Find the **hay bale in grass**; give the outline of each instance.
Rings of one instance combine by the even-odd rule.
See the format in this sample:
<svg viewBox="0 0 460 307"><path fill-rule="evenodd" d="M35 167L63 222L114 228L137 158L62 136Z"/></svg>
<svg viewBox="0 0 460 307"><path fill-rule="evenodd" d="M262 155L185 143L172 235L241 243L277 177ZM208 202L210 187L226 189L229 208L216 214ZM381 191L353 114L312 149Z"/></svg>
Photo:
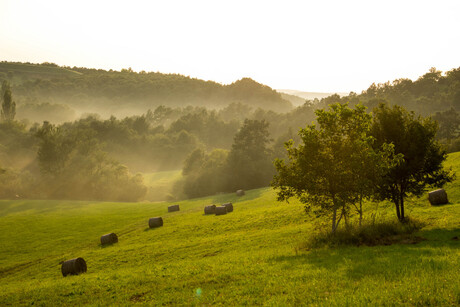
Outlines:
<svg viewBox="0 0 460 307"><path fill-rule="evenodd" d="M233 207L232 203L225 203L221 206L223 206L227 208L227 212L233 212Z"/></svg>
<svg viewBox="0 0 460 307"><path fill-rule="evenodd" d="M236 193L237 196L244 196L245 194L244 190L237 190Z"/></svg>
<svg viewBox="0 0 460 307"><path fill-rule="evenodd" d="M64 277L68 275L77 275L83 273L87 271L87 267L86 263L84 259L79 257L80 258L76 258L69 260L65 261L62 263L61 270L62 274Z"/></svg>
<svg viewBox="0 0 460 307"><path fill-rule="evenodd" d="M180 210L179 205L173 205L168 207L168 212L173 212L178 211Z"/></svg>
<svg viewBox="0 0 460 307"><path fill-rule="evenodd" d="M227 214L227 208L224 206L219 206L215 208L215 215L222 215Z"/></svg>
<svg viewBox="0 0 460 307"><path fill-rule="evenodd" d="M163 226L163 222L162 217L154 217L149 219L149 226L150 228L154 228Z"/></svg>
<svg viewBox="0 0 460 307"><path fill-rule="evenodd" d="M431 205L438 205L447 204L448 202L447 194L444 189L438 189L428 193L428 198Z"/></svg>
<svg viewBox="0 0 460 307"><path fill-rule="evenodd" d="M111 244L116 243L118 242L118 238L116 234L114 233L111 233L101 236L101 245Z"/></svg>
<svg viewBox="0 0 460 307"><path fill-rule="evenodd" d="M210 206L205 206L204 211L205 214L215 214L216 206L214 205L208 205Z"/></svg>

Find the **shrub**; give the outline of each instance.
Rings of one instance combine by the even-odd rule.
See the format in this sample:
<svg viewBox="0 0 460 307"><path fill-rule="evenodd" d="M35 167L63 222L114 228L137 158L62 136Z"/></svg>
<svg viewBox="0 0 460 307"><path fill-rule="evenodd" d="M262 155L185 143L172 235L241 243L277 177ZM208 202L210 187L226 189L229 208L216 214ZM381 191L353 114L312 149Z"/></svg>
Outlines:
<svg viewBox="0 0 460 307"><path fill-rule="evenodd" d="M365 223L360 227L354 224L347 227L338 228L335 233L328 232L321 230L310 237L308 241L303 244L299 249L309 249L327 246L332 247L347 245L361 246L362 245L372 246L379 245L389 245L397 243L417 243L424 239L414 236L414 232L420 230L425 224L418 220L406 218L407 220L404 224L397 221L384 221L377 223Z"/></svg>

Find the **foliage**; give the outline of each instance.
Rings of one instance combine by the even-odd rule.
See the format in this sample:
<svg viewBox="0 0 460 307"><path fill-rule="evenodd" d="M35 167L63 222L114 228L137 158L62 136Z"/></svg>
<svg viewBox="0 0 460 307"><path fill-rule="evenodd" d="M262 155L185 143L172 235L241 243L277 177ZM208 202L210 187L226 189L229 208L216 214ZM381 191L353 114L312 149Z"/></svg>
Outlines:
<svg viewBox="0 0 460 307"><path fill-rule="evenodd" d="M389 82L378 84L373 83L369 88L358 95L354 93L342 97L334 95L321 99L320 106L324 107L331 103L344 103L349 102L351 106L360 101L371 110L381 102L385 101L392 105L398 105L422 115L427 116L438 112L442 112L452 108L457 111L460 110L460 67L443 73L435 68L431 68L428 72L414 81L402 78Z"/></svg>
<svg viewBox="0 0 460 307"><path fill-rule="evenodd" d="M429 118L417 117L413 112L409 112L399 106L390 107L382 103L378 108L374 109L374 119L372 129L372 134L376 139L375 146L380 146L385 143L390 143L394 145L395 153L403 155L403 160L398 165L394 165L387 174L383 176L378 188L378 195L380 199L389 199L395 204L397 216L400 221L405 221L404 200L409 195L421 196L424 192L426 187L441 187L452 180L452 174L443 168L442 164L447 155L435 138L437 126L435 122Z"/></svg>
<svg viewBox="0 0 460 307"><path fill-rule="evenodd" d="M228 152L221 149L215 149L207 155L202 149L197 149L191 153L184 163L183 171L182 172L184 176L183 191L189 198L193 198L201 196L210 195L220 191L224 191L226 183L225 170Z"/></svg>
<svg viewBox="0 0 460 307"><path fill-rule="evenodd" d="M384 173L394 160L391 146L381 146L374 151L372 147L373 139L369 135L371 124L371 116L366 113L364 107L359 105L352 109L345 105L335 104L330 106L330 110L316 110L318 126L310 125L300 130L299 134L303 143L295 148L292 140L286 143L289 161L278 159L274 162L278 172L271 184L278 189L278 200L287 200L292 197L297 197L304 204L307 211L319 209L332 217L332 232L335 232L342 218L347 219L351 206L355 206L362 218L362 200L373 196L375 180Z"/></svg>
<svg viewBox="0 0 460 307"><path fill-rule="evenodd" d="M38 191L36 190L37 184L37 179L27 172L18 172L14 169L8 168L2 169L0 166L0 199L8 199L27 198L36 196Z"/></svg>
<svg viewBox="0 0 460 307"><path fill-rule="evenodd" d="M194 197L210 195L220 192L226 192L235 191L238 189L250 189L267 186L271 177L273 176L273 167L271 162L272 152L267 146L269 142L268 123L264 121L250 120L246 119L243 126L234 137L234 141L232 148L229 152L221 149L215 149L208 154L201 149L197 149L190 154L185 161L182 172L184 176L184 181L181 188L187 197Z"/></svg>
<svg viewBox="0 0 460 307"><path fill-rule="evenodd" d="M456 110L452 108L443 112L436 112L432 117L432 119L438 122L439 126L436 136L437 139L446 139L450 140L458 136L458 131L460 124L460 119L459 114L455 111Z"/></svg>
<svg viewBox="0 0 460 307"><path fill-rule="evenodd" d="M1 120L4 121L13 121L16 114L16 104L12 99L11 87L8 81L3 81L2 85L1 96L2 105L1 116Z"/></svg>
<svg viewBox="0 0 460 307"><path fill-rule="evenodd" d="M177 74L164 74L157 72L135 72L130 69L119 71L71 67L58 67L47 64L14 63L2 62L0 66L0 72L7 71L14 72L17 82L15 86L15 91L21 100L35 99L57 103L67 103L75 109L93 106L96 102L97 111L103 112L103 109L122 109L128 106L138 112L144 112L149 108L160 105L177 106L194 105L220 107L235 102L239 102L276 111L287 111L292 109L292 104L282 98L280 94L268 87L258 83L248 78L244 78L229 85L222 85L215 82L200 80Z"/></svg>
<svg viewBox="0 0 460 307"><path fill-rule="evenodd" d="M27 104L18 105L17 110L17 120L25 120L29 122L34 122L41 123L45 121L57 124L74 120L76 117L76 112L71 108L67 105L60 104L42 103L25 103Z"/></svg>
<svg viewBox="0 0 460 307"><path fill-rule="evenodd" d="M57 199L92 199L101 200L134 201L140 200L146 194L146 188L143 184L143 179L141 175L131 176L126 167L107 157L106 153L102 151L96 140L89 131L64 131L46 122L42 126L36 134L41 140L38 151L38 161L44 178L42 190L47 197Z"/></svg>
<svg viewBox="0 0 460 307"><path fill-rule="evenodd" d="M33 166L35 157L36 155L37 141L34 135L34 127L28 130L27 130L25 125L19 122L12 120L14 121L0 122L0 163L14 169L25 169Z"/></svg>
<svg viewBox="0 0 460 307"><path fill-rule="evenodd" d="M176 133L184 130L194 135L204 143L208 149L219 148L226 148L230 147L232 138L238 129L239 123L236 121L225 122L217 117L216 112L210 110L210 112L203 108L200 112L190 113L182 116L177 120L173 122L168 130L171 133Z"/></svg>
<svg viewBox="0 0 460 307"><path fill-rule="evenodd" d="M383 221L379 221L375 223L368 222L360 225L355 224L340 228L336 232L332 233L321 230L310 238L302 247L307 250L315 248L321 248L326 246L331 247L350 245L360 246L365 245L369 246L397 244L404 243L409 243L414 244L419 242L420 237L413 236L415 232L420 230L425 226L422 222L412 219L407 219L407 222L403 224L393 220Z"/></svg>
<svg viewBox="0 0 460 307"><path fill-rule="evenodd" d="M233 145L229 153L226 169L228 180L226 191L234 191L238 189L251 189L265 186L269 184L270 179L274 172L271 160L273 156L272 151L267 147L270 141L268 129L269 123L264 120L259 121L246 119L242 127L235 136Z"/></svg>

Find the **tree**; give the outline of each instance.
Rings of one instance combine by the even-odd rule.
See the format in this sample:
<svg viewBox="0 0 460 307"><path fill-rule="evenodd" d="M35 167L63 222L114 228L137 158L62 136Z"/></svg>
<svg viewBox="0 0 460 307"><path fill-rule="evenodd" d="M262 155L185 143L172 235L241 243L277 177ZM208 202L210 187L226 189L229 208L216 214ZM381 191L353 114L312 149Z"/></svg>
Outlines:
<svg viewBox="0 0 460 307"><path fill-rule="evenodd" d="M16 105L12 98L11 88L9 82L5 80L2 84L2 102L1 119L4 121L13 121L16 113Z"/></svg>
<svg viewBox="0 0 460 307"><path fill-rule="evenodd" d="M460 125L460 119L459 114L455 111L456 110L452 108L443 112L436 112L434 116L431 117L438 122L439 126L439 130L437 132L437 139L452 139L456 137L458 129Z"/></svg>
<svg viewBox="0 0 460 307"><path fill-rule="evenodd" d="M100 142L95 137L95 132L87 128L70 130L55 126L45 122L36 135L41 140L38 151L38 160L42 176L42 192L46 193L48 197L55 198L108 200L123 201L136 201L142 198L147 190L143 183L142 175L131 175L127 167L112 159L102 150Z"/></svg>
<svg viewBox="0 0 460 307"><path fill-rule="evenodd" d="M372 182L384 171L386 163L391 157L391 146L385 146L382 152L372 149L373 138L369 136L371 125L371 117L362 105L358 105L353 109L341 104L330 105L330 110L316 110L318 127L314 124L300 130L299 135L303 143L296 148L292 140L286 143L288 154L289 162L279 159L274 162L278 172L271 184L278 189L278 200L287 200L292 197L297 197L305 206L306 212L318 207L321 211L332 215L332 233L336 230L342 218L346 219L351 206L355 204L362 220L362 199L372 195L373 187Z"/></svg>
<svg viewBox="0 0 460 307"><path fill-rule="evenodd" d="M228 151L220 149L215 149L208 154L207 154L199 148L190 154L184 163L184 167L182 172L184 177L183 184L183 191L185 195L190 198L215 194L217 192L223 191L225 183L225 178L224 174Z"/></svg>
<svg viewBox="0 0 460 307"><path fill-rule="evenodd" d="M268 185L273 174L272 156L272 152L267 146L270 141L268 129L269 123L264 120L252 120L246 119L242 127L234 137L234 142L228 157L227 168L228 180L227 190L234 190L239 188L250 189L262 187Z"/></svg>
<svg viewBox="0 0 460 307"><path fill-rule="evenodd" d="M372 134L376 139L375 146L379 146L385 143L392 143L395 149L395 153L404 155L400 164L394 165L382 179L378 188L379 199L390 199L395 205L397 217L401 222L405 221L404 199L409 195L421 196L427 186L442 186L453 179L452 175L442 167L442 163L446 158L447 154L435 139L437 124L430 118L416 117L414 113L396 105L391 108L384 104L380 104L374 111L374 119L372 129Z"/></svg>

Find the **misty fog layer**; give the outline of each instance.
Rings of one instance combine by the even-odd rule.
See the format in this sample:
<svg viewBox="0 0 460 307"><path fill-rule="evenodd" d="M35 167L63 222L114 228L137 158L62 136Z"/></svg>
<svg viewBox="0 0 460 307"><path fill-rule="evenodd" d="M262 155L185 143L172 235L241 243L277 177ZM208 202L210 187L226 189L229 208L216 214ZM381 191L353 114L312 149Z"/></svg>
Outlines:
<svg viewBox="0 0 460 307"><path fill-rule="evenodd" d="M298 141L298 130L315 121L315 110L333 103L363 104L370 111L380 103L397 104L422 115L432 115L439 125L437 138L451 151L460 150L460 140L458 136L460 99L460 69L454 69L444 74L433 69L415 81L401 79L382 84L373 84L360 94L353 93L343 96L335 94L322 99L306 100L298 107L302 98L278 93L268 87L246 78L226 86L179 75L166 75L158 73L136 73L126 69L120 72L81 68L59 67L50 63L38 65L1 62L0 67L0 81L8 81L15 106L14 119L0 121L0 198L40 198L118 200L156 200L186 198L267 186L274 174L273 159L286 157L284 143L290 139ZM158 193L147 178L157 172L171 172L171 178L157 184L164 192ZM177 177L177 170L183 175Z"/></svg>

